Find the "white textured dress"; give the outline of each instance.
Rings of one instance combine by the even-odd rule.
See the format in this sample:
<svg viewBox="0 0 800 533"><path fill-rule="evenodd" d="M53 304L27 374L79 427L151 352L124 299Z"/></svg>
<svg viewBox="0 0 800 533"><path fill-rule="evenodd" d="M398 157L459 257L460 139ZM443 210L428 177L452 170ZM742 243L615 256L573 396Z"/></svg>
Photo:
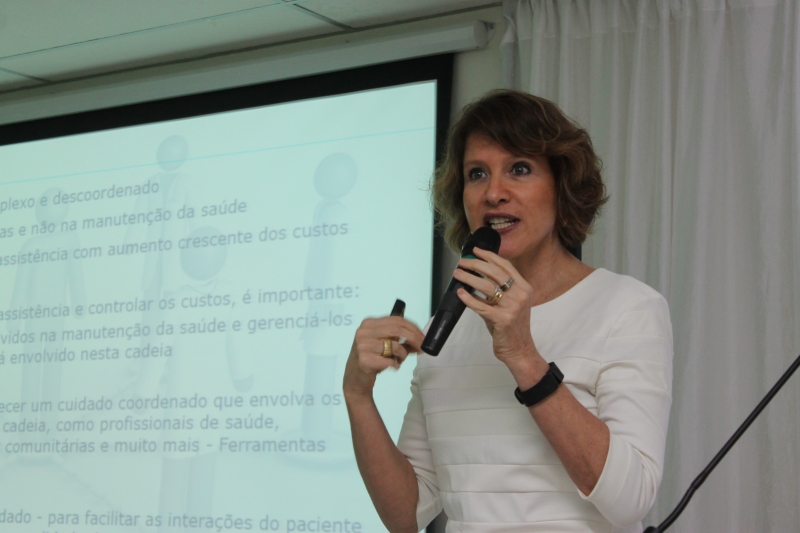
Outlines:
<svg viewBox="0 0 800 533"><path fill-rule="evenodd" d="M564 374L564 382L580 403L606 423L611 433L609 451L605 467L592 493L586 497L578 490L526 408L518 403L513 394L516 384L507 367L493 356L492 339L481 317L467 309L438 357L420 355L411 385L412 396L397 445L416 470L419 489L417 520L421 530L444 508L448 518L447 533L642 532L641 520L651 507L661 480L671 397L672 365L672 332L667 303L659 293L635 279L599 268L558 298L531 309L531 330L536 347L547 361L555 361Z"/></svg>

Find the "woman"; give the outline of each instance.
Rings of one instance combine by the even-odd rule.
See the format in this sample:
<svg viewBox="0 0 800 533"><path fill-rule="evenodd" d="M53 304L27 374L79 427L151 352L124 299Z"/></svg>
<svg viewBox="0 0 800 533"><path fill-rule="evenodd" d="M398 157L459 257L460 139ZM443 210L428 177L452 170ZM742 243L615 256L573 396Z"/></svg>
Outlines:
<svg viewBox="0 0 800 533"><path fill-rule="evenodd" d="M359 470L381 518L391 532L420 531L443 507L449 517L448 532L641 531L640 521L651 507L661 478L671 395L672 334L667 304L658 293L634 279L587 266L566 250L583 241L605 197L597 160L587 133L564 116L552 102L519 92L497 90L466 108L450 132L445 162L437 169L433 202L448 224L447 241L457 249L475 229L489 224L503 236L499 254L476 249L476 259L461 259L453 276L490 297L484 299L461 290L458 295L468 307L438 357L420 355L412 382L412 396L397 447L391 440L371 399L376 373L402 363L410 352L419 352L424 333L399 316L365 320L357 331L343 381Z"/></svg>

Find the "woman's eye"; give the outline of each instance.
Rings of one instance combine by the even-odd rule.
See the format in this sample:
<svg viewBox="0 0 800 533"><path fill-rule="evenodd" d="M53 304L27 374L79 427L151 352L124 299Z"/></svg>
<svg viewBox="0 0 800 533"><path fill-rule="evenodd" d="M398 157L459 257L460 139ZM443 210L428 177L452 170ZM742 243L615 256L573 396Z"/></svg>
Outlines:
<svg viewBox="0 0 800 533"><path fill-rule="evenodd" d="M515 175L524 175L530 173L530 166L525 163L520 162L513 164L511 172Z"/></svg>
<svg viewBox="0 0 800 533"><path fill-rule="evenodd" d="M483 169L477 168L473 168L468 171L467 175L469 180L477 180L482 178L486 175Z"/></svg>

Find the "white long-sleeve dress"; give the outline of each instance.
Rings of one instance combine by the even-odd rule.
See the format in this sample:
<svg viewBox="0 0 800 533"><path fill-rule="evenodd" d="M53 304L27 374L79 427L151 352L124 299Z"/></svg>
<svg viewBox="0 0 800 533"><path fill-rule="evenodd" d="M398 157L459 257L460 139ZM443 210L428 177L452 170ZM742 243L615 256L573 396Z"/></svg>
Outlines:
<svg viewBox="0 0 800 533"><path fill-rule="evenodd" d="M531 309L531 330L536 347L547 361L555 361L564 374L564 383L583 406L602 420L610 429L610 445L605 467L592 493L586 496L579 491L526 408L518 403L513 394L516 384L507 367L493 356L492 339L481 317L467 309L438 357L420 355L411 385L412 396L397 445L416 470L419 489L417 520L421 530L444 508L448 517L447 533L642 532L641 520L651 507L661 480L671 397L672 367L672 331L667 302L655 290L632 278L597 269L560 297Z"/></svg>

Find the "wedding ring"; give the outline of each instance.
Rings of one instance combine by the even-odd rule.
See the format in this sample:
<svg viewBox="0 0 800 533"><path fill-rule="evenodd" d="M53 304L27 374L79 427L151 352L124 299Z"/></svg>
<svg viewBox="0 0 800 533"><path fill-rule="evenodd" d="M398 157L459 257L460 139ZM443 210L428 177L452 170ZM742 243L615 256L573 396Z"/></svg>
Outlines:
<svg viewBox="0 0 800 533"><path fill-rule="evenodd" d="M393 358L392 347L392 340L390 339L383 339L384 345L383 352L380 354L384 357L389 358Z"/></svg>
<svg viewBox="0 0 800 533"><path fill-rule="evenodd" d="M493 295L485 300L488 305L495 306L499 302L503 295L504 291L500 286L497 286L495 291Z"/></svg>
<svg viewBox="0 0 800 533"><path fill-rule="evenodd" d="M507 282L502 285L499 286L499 289L504 292L508 290L513 284L515 280L514 279L513 277L510 277Z"/></svg>

